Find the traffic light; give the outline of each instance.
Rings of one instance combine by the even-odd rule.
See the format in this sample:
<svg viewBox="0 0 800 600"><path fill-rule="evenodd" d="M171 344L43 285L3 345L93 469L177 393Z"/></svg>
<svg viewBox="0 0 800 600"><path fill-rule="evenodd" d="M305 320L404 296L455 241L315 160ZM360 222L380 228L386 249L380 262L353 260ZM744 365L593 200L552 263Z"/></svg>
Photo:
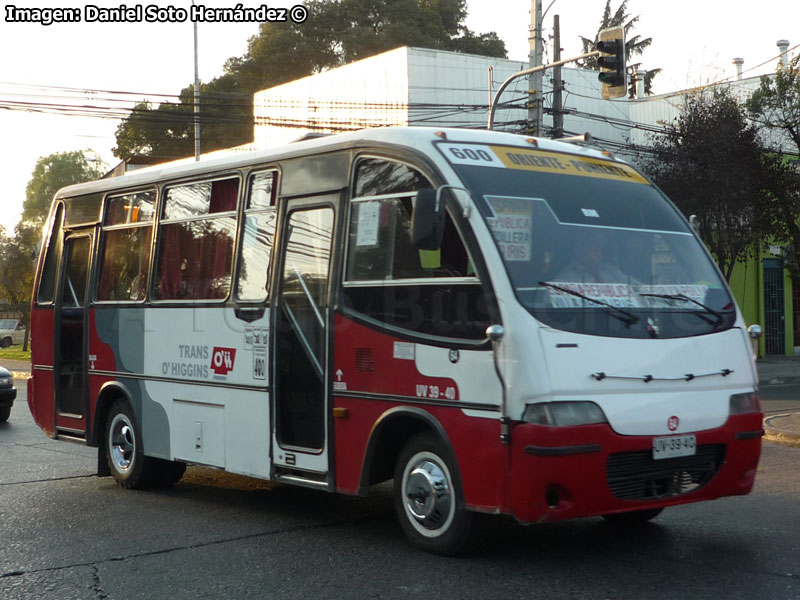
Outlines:
<svg viewBox="0 0 800 600"><path fill-rule="evenodd" d="M617 26L600 31L596 48L601 53L598 59L598 64L601 68L601 72L598 77L602 84L602 98L607 99L619 98L627 94L627 78L624 31L623 27Z"/></svg>

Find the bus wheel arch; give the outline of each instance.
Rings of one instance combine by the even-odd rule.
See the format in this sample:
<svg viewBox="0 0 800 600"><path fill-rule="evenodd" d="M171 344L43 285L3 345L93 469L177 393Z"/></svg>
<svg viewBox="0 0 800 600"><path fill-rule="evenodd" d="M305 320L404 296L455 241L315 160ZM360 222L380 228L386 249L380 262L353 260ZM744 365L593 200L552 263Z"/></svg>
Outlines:
<svg viewBox="0 0 800 600"><path fill-rule="evenodd" d="M140 489L150 487L170 487L179 481L185 472L186 464L145 455L140 420L126 389L118 384L111 383L102 388L98 398L95 414L92 440L98 448L98 476L111 476L123 487L129 489Z"/></svg>
<svg viewBox="0 0 800 600"><path fill-rule="evenodd" d="M367 485L394 478L393 502L398 519L405 534L415 545L430 552L447 555L455 554L465 549L472 538L472 514L466 509L458 464L451 444L441 423L426 411L412 407L396 407L383 414L373 427L368 444L362 474L361 492L365 493Z"/></svg>
<svg viewBox="0 0 800 600"><path fill-rule="evenodd" d="M435 433L449 444L445 430L441 423L429 413L416 407L394 407L381 415L374 424L370 432L362 466L359 495L366 496L370 485L393 479L396 463L406 443L417 434L428 431Z"/></svg>

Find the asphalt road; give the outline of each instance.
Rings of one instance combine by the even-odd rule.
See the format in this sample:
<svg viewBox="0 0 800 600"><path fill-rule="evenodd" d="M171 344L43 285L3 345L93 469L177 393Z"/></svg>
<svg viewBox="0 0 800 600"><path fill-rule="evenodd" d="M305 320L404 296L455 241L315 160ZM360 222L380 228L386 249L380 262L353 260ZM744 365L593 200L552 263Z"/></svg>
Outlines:
<svg viewBox="0 0 800 600"><path fill-rule="evenodd" d="M759 387L759 393L762 403L762 409L766 415L775 414L783 412L796 411L800 410L800 384L784 384L780 385L768 385Z"/></svg>
<svg viewBox="0 0 800 600"><path fill-rule="evenodd" d="M368 499L343 497L231 476L207 469L192 468L173 490L141 492L123 491L111 479L95 477L95 450L49 439L34 425L28 413L23 389L8 424L0 425L0 595L1 599L256 598L559 598L741 598L800 599L800 475L800 449L765 443L757 485L752 495L668 509L656 521L636 531L620 531L599 518L524 527L504 518L490 518L486 534L473 555L446 559L421 553L407 545L393 517L388 487L381 487ZM794 401L779 392L764 403Z"/></svg>

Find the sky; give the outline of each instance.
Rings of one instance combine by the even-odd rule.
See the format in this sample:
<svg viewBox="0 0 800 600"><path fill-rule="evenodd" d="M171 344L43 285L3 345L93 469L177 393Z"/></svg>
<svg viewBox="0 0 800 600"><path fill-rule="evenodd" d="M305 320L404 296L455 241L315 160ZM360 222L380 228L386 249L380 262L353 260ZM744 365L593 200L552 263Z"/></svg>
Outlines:
<svg viewBox="0 0 800 600"><path fill-rule="evenodd" d="M124 110L140 99L161 100L163 95L174 95L194 81L193 25L188 17L183 21L176 9L188 10L193 0L126 0L80 3L73 0L47 1L20 0L4 4L0 20L0 171L3 183L0 199L0 224L10 233L19 219L27 183L38 159L55 152L88 150L109 169L119 162L113 155L114 134ZM653 37L653 43L640 59L645 69L662 68L654 83L654 93L666 93L723 79L734 74L733 57L743 57L745 77L774 72L777 39L788 39L792 48L800 43L800 2L789 0L761 0L757 3L732 0L672 0L668 2L628 0L629 14L641 16L634 32L644 38ZM505 43L510 59L527 60L531 0L468 0L467 27L478 33L495 31ZM257 33L258 23L203 22L197 24L199 75L204 82L222 74L226 59L246 53L248 38ZM582 52L579 35L590 36L596 32L606 0L543 0L545 37L552 33L552 15L560 15L562 58L574 56ZM14 21L11 6L28 9L68 8L80 15L82 22L42 23ZM141 7L142 21L121 22L86 22L88 5L104 8ZM42 104L62 104L118 106L103 118L41 113ZM196 0L196 4L208 8L261 7L264 0ZM148 22L144 17L159 8L166 17L170 6L176 22ZM295 3L278 0L266 4L271 8L289 8ZM18 109L25 103L36 104L35 111ZM615 9L620 0L611 0Z"/></svg>

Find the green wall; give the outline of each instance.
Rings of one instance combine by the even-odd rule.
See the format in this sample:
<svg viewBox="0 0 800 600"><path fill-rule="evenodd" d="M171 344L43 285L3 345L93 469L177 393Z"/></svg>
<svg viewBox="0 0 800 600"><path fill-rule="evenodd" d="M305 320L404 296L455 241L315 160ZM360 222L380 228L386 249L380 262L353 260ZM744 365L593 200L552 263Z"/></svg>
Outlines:
<svg viewBox="0 0 800 600"><path fill-rule="evenodd" d="M764 290L762 264L762 260L766 258L778 258L768 252L763 252L761 256L748 259L747 263L737 263L733 271L729 284L738 305L742 312L747 326L756 323L764 327ZM793 333L794 329L792 303L792 282L786 269L784 269L784 317L785 337L784 354L790 355L794 353ZM765 339L763 335L759 341L758 356L763 357L765 353Z"/></svg>

